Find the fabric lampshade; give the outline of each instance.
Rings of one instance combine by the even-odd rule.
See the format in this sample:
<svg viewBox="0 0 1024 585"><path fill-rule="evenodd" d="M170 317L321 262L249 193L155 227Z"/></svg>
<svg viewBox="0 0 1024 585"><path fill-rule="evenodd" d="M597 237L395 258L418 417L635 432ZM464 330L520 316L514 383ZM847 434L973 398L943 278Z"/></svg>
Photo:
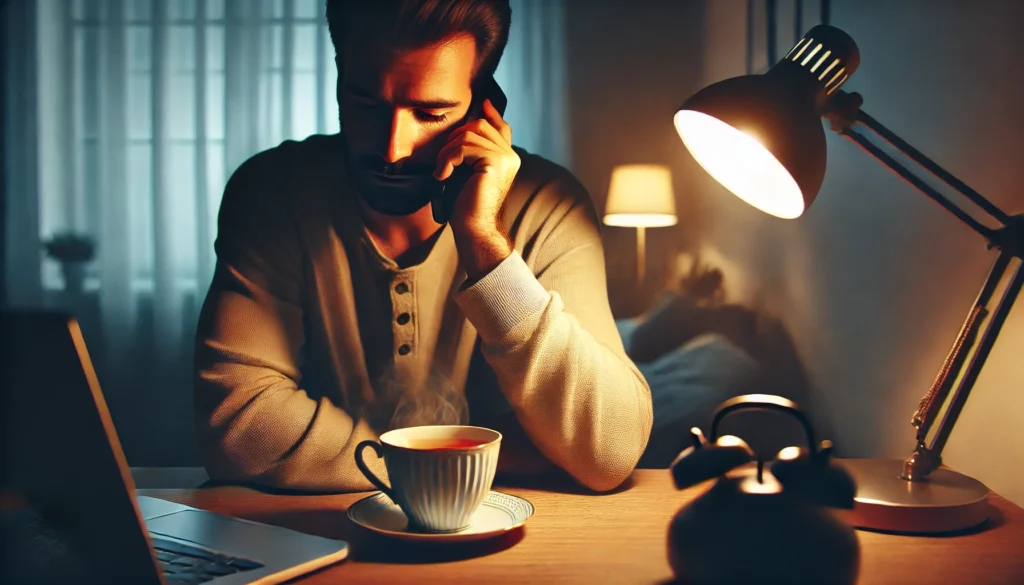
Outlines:
<svg viewBox="0 0 1024 585"><path fill-rule="evenodd" d="M608 225L627 227L662 227L674 225L677 221L674 195L670 169L662 165L631 164L618 166L613 169L603 222Z"/></svg>

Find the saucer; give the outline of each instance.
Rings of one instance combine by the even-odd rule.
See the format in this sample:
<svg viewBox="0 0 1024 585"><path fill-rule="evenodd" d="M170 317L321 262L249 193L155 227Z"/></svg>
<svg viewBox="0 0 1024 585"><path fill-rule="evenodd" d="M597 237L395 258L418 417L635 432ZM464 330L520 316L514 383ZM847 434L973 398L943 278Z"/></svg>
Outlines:
<svg viewBox="0 0 1024 585"><path fill-rule="evenodd" d="M347 515L355 523L373 532L404 540L426 542L465 542L489 539L503 534L524 524L534 513L534 506L528 501L519 497L495 491L491 491L472 517L470 527L455 533L438 533L420 532L409 528L407 517L397 504L393 503L385 494L379 492L358 501L349 507Z"/></svg>

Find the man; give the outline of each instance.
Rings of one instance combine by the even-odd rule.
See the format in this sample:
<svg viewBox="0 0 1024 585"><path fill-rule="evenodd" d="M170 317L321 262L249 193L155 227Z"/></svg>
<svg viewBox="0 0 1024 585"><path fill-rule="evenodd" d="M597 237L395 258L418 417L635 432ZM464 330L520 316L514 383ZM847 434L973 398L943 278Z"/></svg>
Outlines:
<svg viewBox="0 0 1024 585"><path fill-rule="evenodd" d="M413 424L468 422L503 432L500 471L529 474L559 467L584 486L601 492L616 487L630 474L645 448L652 422L651 391L624 351L608 306L602 250L594 210L585 189L563 168L513 147L511 130L491 103L484 103L482 120L464 121L479 82L494 73L508 37L510 11L507 0L327 0L327 13L339 71L340 135L287 143L253 157L236 171L226 187L219 218L217 270L199 321L196 356L196 408L200 441L211 478L298 489L336 491L371 489L354 463L354 446L391 428ZM433 221L431 198L437 180L448 180L457 167L473 170L444 226ZM422 178L415 190L386 176L396 170Z"/></svg>

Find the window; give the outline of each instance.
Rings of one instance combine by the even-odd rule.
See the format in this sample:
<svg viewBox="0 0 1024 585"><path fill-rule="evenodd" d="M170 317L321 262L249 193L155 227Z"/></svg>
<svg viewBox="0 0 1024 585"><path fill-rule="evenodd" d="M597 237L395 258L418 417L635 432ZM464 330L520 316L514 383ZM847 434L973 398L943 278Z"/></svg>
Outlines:
<svg viewBox="0 0 1024 585"><path fill-rule="evenodd" d="M205 287L212 272L216 218L223 187L231 172L250 155L286 140L338 131L335 82L334 52L323 15L323 0L51 0L39 2L40 120L48 120L41 135L40 235L68 230L97 236L100 246L124 246L123 257L112 265L126 268L129 287L134 292L153 289L161 278L165 286L192 291ZM43 260L43 288L59 290L63 285L57 264ZM107 272L111 262L96 262L98 270L86 285L92 289L122 277Z"/></svg>

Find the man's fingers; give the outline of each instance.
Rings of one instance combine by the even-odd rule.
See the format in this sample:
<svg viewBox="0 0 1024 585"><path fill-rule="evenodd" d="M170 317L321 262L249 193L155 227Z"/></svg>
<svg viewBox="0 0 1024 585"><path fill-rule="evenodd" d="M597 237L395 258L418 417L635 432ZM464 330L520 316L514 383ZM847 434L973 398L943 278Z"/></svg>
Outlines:
<svg viewBox="0 0 1024 585"><path fill-rule="evenodd" d="M467 133L458 139L447 144L438 154L435 176L438 180L447 180L454 171L454 168L464 164L471 164L493 152L493 145L484 138L472 133Z"/></svg>
<svg viewBox="0 0 1024 585"><path fill-rule="evenodd" d="M489 99L484 101L483 108L484 118L491 126L497 130L504 139L506 144L511 146L512 142L512 133L511 128L504 120L501 114Z"/></svg>
<svg viewBox="0 0 1024 585"><path fill-rule="evenodd" d="M475 133L493 142L496 146L504 148L510 148L511 144L490 122L484 119L478 119L467 123L455 129L449 136L449 142L467 133Z"/></svg>

